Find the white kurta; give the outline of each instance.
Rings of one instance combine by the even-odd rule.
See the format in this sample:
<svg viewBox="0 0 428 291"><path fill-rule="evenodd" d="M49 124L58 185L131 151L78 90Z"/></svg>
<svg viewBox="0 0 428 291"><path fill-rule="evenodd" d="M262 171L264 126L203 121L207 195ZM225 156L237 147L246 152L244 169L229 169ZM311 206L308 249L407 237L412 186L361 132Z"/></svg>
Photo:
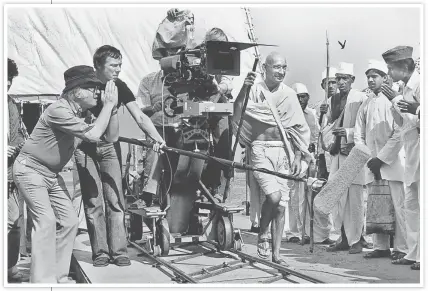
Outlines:
<svg viewBox="0 0 428 291"><path fill-rule="evenodd" d="M363 230L364 222L364 198L363 194L364 176L364 171L362 170L358 176L354 180L347 193L341 197L338 203L333 209L332 214L334 226L335 229L340 229L343 224L349 245L351 246L359 241ZM368 98L366 94L353 89L351 89L347 98L343 119L343 127L346 131L346 137L341 139L341 146L354 142L354 128L358 111L362 103ZM334 174L340 167L347 157L346 155L339 154L332 157L332 160L330 170L330 175Z"/></svg>
<svg viewBox="0 0 428 291"><path fill-rule="evenodd" d="M402 119L401 131L404 144L406 162L405 163L405 172L404 181L407 186L411 185L411 184L420 180L420 150L419 146L420 140L420 136L418 130L420 127L420 121L418 116L408 113L401 113L396 105L399 100L404 100L412 103L416 102L420 103L420 75L415 71L404 88L403 95L396 96L393 100L395 114L399 114Z"/></svg>
<svg viewBox="0 0 428 291"><path fill-rule="evenodd" d="M395 216L396 224L394 240L394 249L407 254L405 217L404 208L404 188L403 184L404 174L404 160L402 147L401 134L398 126L394 120L392 112L392 104L381 92L377 95L370 93L367 99L361 106L358 112L354 132L354 140L356 144L362 144L367 146L371 151L371 156L376 157L385 163L380 168L382 179L388 180L395 211ZM381 234L373 234L374 249L383 250L389 249L389 235ZM374 182L374 176L368 167L365 167L365 185Z"/></svg>
<svg viewBox="0 0 428 291"><path fill-rule="evenodd" d="M396 121L401 126L402 138L404 144L405 156L405 173L404 177L405 189L405 214L407 234L407 245L409 250L405 258L409 260L414 260L419 262L419 233L420 219L419 215L420 211L419 199L420 191L420 136L418 130L420 123L418 116L407 113L401 113L397 106L399 100L404 100L410 102L416 102L420 103L420 77L418 72L414 71L411 77L405 86L403 91L403 95L399 95L393 99L394 108L393 113Z"/></svg>

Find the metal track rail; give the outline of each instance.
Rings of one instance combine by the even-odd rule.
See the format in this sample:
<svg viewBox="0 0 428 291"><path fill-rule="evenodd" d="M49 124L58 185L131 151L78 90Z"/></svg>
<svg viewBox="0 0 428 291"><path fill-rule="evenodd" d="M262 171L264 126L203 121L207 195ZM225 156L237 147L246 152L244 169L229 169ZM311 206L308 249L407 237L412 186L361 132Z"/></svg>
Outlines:
<svg viewBox="0 0 428 291"><path fill-rule="evenodd" d="M166 260L160 257L153 255L144 248L135 242L129 241L130 244L145 254L151 259L156 262L155 267L163 266L172 271L175 277L172 277L173 280L180 283L198 283L204 279L249 266L251 266L261 271L263 271L272 275L272 277L260 282L262 284L272 283L281 280L285 280L292 283L298 284L300 283L288 277L291 275L297 277L311 283L325 283L322 281L301 273L288 267L283 266L269 261L263 260L259 258L234 249L231 249L226 252L219 250L217 244L214 242L202 242L198 244L209 250L204 252L190 254L180 258L171 260ZM235 260L205 268L195 272L190 273L186 273L172 264L214 252L218 253ZM255 265L256 263L265 266L272 268L273 270L262 269Z"/></svg>
<svg viewBox="0 0 428 291"><path fill-rule="evenodd" d="M256 257L234 249L231 249L227 251L235 254L241 258L245 260L247 260L252 263L258 263L272 268L278 271L284 275L293 275L299 278L312 283L324 283L324 282L315 278L308 276L297 271L279 264L274 263L270 261L264 260L260 258ZM214 247L217 247L217 244L213 242L209 242L205 243L200 244L210 249L214 249L213 246ZM211 244L213 247L209 247L208 244ZM220 253L224 253L221 250Z"/></svg>

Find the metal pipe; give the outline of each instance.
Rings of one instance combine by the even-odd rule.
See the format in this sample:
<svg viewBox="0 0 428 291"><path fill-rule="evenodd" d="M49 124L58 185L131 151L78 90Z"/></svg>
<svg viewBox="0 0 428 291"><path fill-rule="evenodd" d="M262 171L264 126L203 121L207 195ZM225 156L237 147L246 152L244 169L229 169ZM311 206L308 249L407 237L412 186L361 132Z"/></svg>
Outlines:
<svg viewBox="0 0 428 291"><path fill-rule="evenodd" d="M268 170L263 168L256 168L250 165L219 158L210 156L204 154L192 152L175 148L164 146L161 150L168 152L173 152L182 155L196 158L204 160L212 159L227 166L244 170L255 171L273 175L285 179L304 182L308 182L308 179L295 177L290 175L285 174ZM135 139L133 138L119 137L119 141L134 144L141 145L149 148L153 147L153 143L147 141Z"/></svg>

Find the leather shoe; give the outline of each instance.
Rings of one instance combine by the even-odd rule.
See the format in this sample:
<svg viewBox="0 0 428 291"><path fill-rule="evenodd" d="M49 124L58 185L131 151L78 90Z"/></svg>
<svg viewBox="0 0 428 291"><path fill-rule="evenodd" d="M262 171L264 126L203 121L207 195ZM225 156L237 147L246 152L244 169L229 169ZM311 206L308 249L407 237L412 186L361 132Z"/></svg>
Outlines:
<svg viewBox="0 0 428 291"><path fill-rule="evenodd" d="M93 266L96 267L104 267L109 265L109 258L104 256L99 256L101 257L97 257L93 262Z"/></svg>
<svg viewBox="0 0 428 291"><path fill-rule="evenodd" d="M118 266L127 266L131 265L131 262L129 258L125 256L122 256L115 258L113 261L114 264Z"/></svg>

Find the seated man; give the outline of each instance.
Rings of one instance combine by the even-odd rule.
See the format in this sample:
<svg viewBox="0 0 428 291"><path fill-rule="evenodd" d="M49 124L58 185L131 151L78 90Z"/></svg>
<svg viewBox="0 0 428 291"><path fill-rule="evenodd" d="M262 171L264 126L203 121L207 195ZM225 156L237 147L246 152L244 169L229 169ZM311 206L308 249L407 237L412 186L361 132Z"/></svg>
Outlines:
<svg viewBox="0 0 428 291"><path fill-rule="evenodd" d="M137 98L141 103L143 112L149 116L158 130L159 134L165 134L164 138L168 146L177 147L181 147L179 126L180 126L182 114L171 117L165 115L162 106L163 102L172 95L169 90L170 87L164 83L165 78L164 73L161 69L144 77L140 83ZM149 150L146 157L146 164L144 168L144 174L147 178L144 184L143 190L142 201L138 202L134 205L139 207L152 205L153 198L158 195L159 187L163 187L158 183L161 179L161 169L163 168L174 173L177 168L179 160L179 156L172 153L166 153L168 159L162 159L162 164L159 160L160 156ZM214 139L217 141L215 151L219 157L228 158L229 156L228 125L226 118L222 118L220 121L216 120L211 124L211 128L215 129L213 133ZM180 39L174 38L173 45L165 42L165 38L163 38L162 49L159 48L159 35L163 30L159 30L153 46L152 58L159 59L167 56L176 54L179 50L185 48L189 41L190 35L186 34ZM214 83L219 93L213 96L215 102L228 102L224 95L229 94L232 90L230 77L222 76L215 76ZM203 181L207 183L210 188L215 184L216 188L219 186L221 168L213 165L207 167L213 178L204 176ZM206 34L205 40L227 40L227 37L221 29L214 28ZM186 26L194 24L189 22L192 18L193 14L189 11L181 11L179 15L184 16L184 21L177 20L174 22ZM189 97L185 93L177 96L185 100ZM169 183L170 175L165 176L167 186ZM171 13L169 10L168 18L175 19ZM171 34L177 33L174 30Z"/></svg>
<svg viewBox="0 0 428 291"><path fill-rule="evenodd" d="M214 141L214 156L220 158L231 160L231 137L229 133L229 116L212 116L209 121L212 134ZM210 191L213 196L221 203L223 196L219 191L221 184L221 171L227 179L232 172L231 172L228 167L224 167L219 163L209 159L205 171L202 173L201 180ZM223 103L227 103L229 99L225 97L230 94L233 88L232 85L232 77L224 75L216 75L214 78L219 93L214 95L209 99L214 102ZM213 28L205 35L205 41L228 41L226 34L219 28Z"/></svg>
<svg viewBox="0 0 428 291"><path fill-rule="evenodd" d="M179 135L178 128L181 121L179 113L173 117L166 116L162 107L164 101L172 95L169 91L169 86L164 84L165 78L163 70L148 74L141 80L136 97L144 114L150 117L159 134L163 137L167 146L177 147L179 142ZM172 55L185 48L191 36L187 27L193 25L193 14L187 10L182 11L175 9L168 10L168 16L160 25L155 38L152 49L152 57L157 60ZM146 162L143 169L139 169L139 174L145 176L142 199L131 205L131 207L138 207L151 206L160 186L162 167L169 170L170 166L173 173L177 167L179 159L179 155L169 152L165 153L169 159L161 159L162 156L148 149L146 157ZM173 22L176 30L165 33L166 29L159 29L170 22ZM187 31L183 34L179 34L180 31ZM167 175L166 179L171 179L170 175Z"/></svg>
<svg viewBox="0 0 428 291"><path fill-rule="evenodd" d="M277 53L272 53L267 56L264 66L265 72L265 79L261 82L254 84L256 74L252 72L248 73L243 86L234 104L233 128L235 132L242 115L242 107L246 93L250 86L254 85L249 92L249 102L243 117L243 124L240 139L245 145L251 147L251 160L253 166L295 176L300 175L302 157L306 160L310 159L310 153L308 152L310 133L295 92L283 83L287 66L285 58ZM265 259L270 256L270 251L268 237L268 228L271 223L272 243L272 262L287 265L285 261L281 259L279 253L284 224L290 189L293 187L293 181L283 179L267 174L259 172L254 172L255 179L266 196L262 209L257 251L259 256Z"/></svg>
<svg viewBox="0 0 428 291"><path fill-rule="evenodd" d="M32 236L32 257L30 273L32 283L70 283L68 276L74 242L77 231L77 215L73 207L72 202L64 181L58 174L70 159L77 146L79 139L91 142L97 142L105 132L105 140L112 142L118 139L118 115L113 111L118 102L117 89L114 82L108 82L105 91L100 95L103 106L98 118L93 125L88 125L80 117L81 112L97 105L99 88L103 84L96 76L92 67L84 66L75 66L64 72L65 86L61 98L47 108L41 116L30 137L23 147L14 164L13 173L14 180L18 189L28 206L30 215L34 225Z"/></svg>

